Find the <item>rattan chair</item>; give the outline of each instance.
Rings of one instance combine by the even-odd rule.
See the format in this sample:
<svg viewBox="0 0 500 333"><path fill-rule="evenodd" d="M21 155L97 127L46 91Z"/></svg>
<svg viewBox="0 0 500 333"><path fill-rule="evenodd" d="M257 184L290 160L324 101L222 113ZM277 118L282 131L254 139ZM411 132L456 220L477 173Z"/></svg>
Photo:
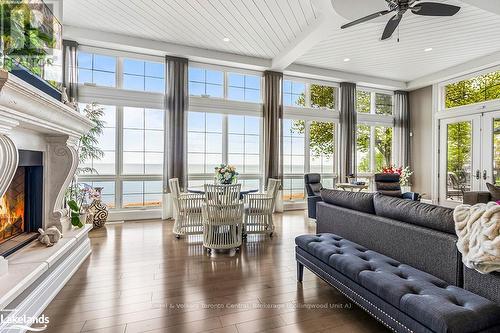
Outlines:
<svg viewBox="0 0 500 333"><path fill-rule="evenodd" d="M279 188L280 181L277 179L269 179L266 193L251 194L245 195L244 199L245 203L244 231L244 235L251 234L269 234L272 238L274 230L273 217L272 215L275 207L276 198Z"/></svg>
<svg viewBox="0 0 500 333"><path fill-rule="evenodd" d="M184 193L180 192L179 182L177 178L169 179L169 185L172 197L175 217L174 215L175 221L173 231L177 238L186 235L203 234L203 221L202 208L204 201L204 194Z"/></svg>
<svg viewBox="0 0 500 333"><path fill-rule="evenodd" d="M202 208L203 216L203 246L209 250L224 249L229 249L234 248L238 250L242 243L243 215L243 204L239 199L241 185L213 185L207 184L205 187L205 203Z"/></svg>

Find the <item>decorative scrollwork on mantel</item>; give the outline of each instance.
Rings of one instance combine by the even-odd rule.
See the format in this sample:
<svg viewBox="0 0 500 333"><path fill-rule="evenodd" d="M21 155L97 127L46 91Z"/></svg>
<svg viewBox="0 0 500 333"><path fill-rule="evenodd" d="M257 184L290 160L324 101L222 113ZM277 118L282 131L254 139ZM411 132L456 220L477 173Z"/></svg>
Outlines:
<svg viewBox="0 0 500 333"><path fill-rule="evenodd" d="M16 172L19 160L18 159L18 151L13 141L6 135L0 133L0 193L0 197L4 195L10 184Z"/></svg>
<svg viewBox="0 0 500 333"><path fill-rule="evenodd" d="M69 211L64 208L64 199L66 191L69 186L78 166L78 153L74 138L70 138L67 136L55 136L46 138L48 145L47 167L50 172L45 186L49 189L47 193L47 202L50 213L46 221L46 227L55 226L63 233L71 228L69 217Z"/></svg>

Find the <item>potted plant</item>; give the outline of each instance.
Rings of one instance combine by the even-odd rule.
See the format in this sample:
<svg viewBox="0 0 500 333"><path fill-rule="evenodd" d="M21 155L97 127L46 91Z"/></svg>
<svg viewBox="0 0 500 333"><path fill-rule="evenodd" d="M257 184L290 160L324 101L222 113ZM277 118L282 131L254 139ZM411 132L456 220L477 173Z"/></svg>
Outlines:
<svg viewBox="0 0 500 333"><path fill-rule="evenodd" d="M81 137L78 143L79 165L68 189L66 193L66 203L70 210L71 221L73 226L82 227L86 220L86 213L91 214L93 220L96 215L100 216L99 226L103 225L107 218L107 207L101 203L101 194L102 188L96 189L87 184L82 184L78 182L78 176L84 174L98 174L94 167L82 167L81 165L87 161L92 160L98 160L103 157L104 153L98 146L100 136L103 132L104 124L102 118L104 115L104 109L98 104L94 102L86 105L82 112L89 119L96 125L88 131L89 132ZM88 198L92 201L88 207L86 200ZM100 213L96 214L95 209L98 209Z"/></svg>
<svg viewBox="0 0 500 333"><path fill-rule="evenodd" d="M48 8L38 6L35 11L34 5L24 0L19 1L4 1L0 4L1 26L1 32L0 37L2 46L0 62L0 66L25 81L59 100L61 95L59 83L43 80L43 74L45 66L52 63L52 58L49 49L60 48L57 36L60 35L61 26Z"/></svg>

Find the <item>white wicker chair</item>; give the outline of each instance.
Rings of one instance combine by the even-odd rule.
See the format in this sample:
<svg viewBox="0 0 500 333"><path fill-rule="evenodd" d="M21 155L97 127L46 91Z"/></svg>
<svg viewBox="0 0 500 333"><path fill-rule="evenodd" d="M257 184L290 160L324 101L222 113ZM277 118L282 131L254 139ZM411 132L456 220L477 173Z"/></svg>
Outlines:
<svg viewBox="0 0 500 333"><path fill-rule="evenodd" d="M250 194L244 196L245 203L244 234L244 235L251 234L268 234L272 237L274 229L273 219L272 215L273 213L277 195L279 188L280 181L276 179L269 179L266 193Z"/></svg>
<svg viewBox="0 0 500 333"><path fill-rule="evenodd" d="M169 179L169 185L172 197L175 216L175 221L173 231L177 238L180 238L180 236L197 234L203 234L203 223L202 206L204 202L204 194L182 193L180 190L179 183L177 178Z"/></svg>
<svg viewBox="0 0 500 333"><path fill-rule="evenodd" d="M216 249L229 249L234 248L238 250L242 243L243 215L243 204L239 199L241 185L213 185L207 184L205 187L205 203L202 210L203 214L203 246L209 250Z"/></svg>

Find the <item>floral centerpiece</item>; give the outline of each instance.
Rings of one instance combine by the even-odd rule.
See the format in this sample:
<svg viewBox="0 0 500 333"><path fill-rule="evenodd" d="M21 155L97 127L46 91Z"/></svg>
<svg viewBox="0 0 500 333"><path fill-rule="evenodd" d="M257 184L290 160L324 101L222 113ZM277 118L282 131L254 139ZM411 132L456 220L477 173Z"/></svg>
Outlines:
<svg viewBox="0 0 500 333"><path fill-rule="evenodd" d="M240 173L236 172L236 168L233 165L221 164L220 165L215 167L215 181L221 184L231 184L235 183L239 174Z"/></svg>
<svg viewBox="0 0 500 333"><path fill-rule="evenodd" d="M410 182L410 178L413 173L413 171L408 166L404 167L403 166L397 167L391 165L382 168L382 173L391 174L398 174L400 177L400 185L403 186L411 186Z"/></svg>

